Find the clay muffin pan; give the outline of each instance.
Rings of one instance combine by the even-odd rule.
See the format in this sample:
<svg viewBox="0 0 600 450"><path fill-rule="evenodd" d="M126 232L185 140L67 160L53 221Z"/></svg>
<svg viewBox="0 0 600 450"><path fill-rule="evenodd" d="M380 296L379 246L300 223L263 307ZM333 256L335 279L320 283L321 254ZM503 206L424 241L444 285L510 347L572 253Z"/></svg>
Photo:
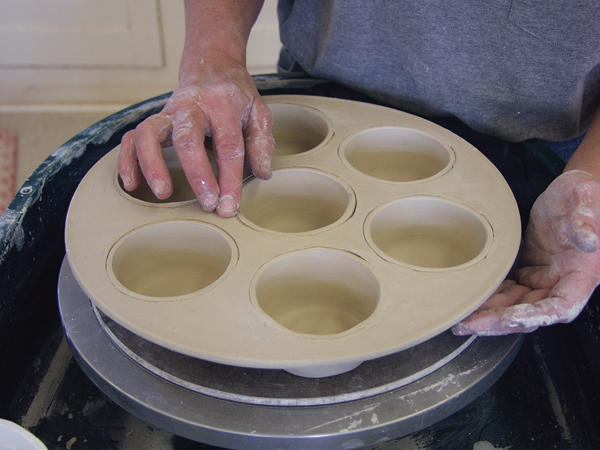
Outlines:
<svg viewBox="0 0 600 450"><path fill-rule="evenodd" d="M265 98L274 116L275 153L272 178L265 182L249 176L244 183L240 214L231 220L202 211L186 181L172 148L163 150L175 184L175 193L166 201L155 200L147 185L130 194L121 187L116 169L118 148L109 153L88 172L74 195L67 218L66 239L68 261L80 286L100 310L124 327L146 339L174 351L210 361L244 367L283 369L301 376L318 377L346 372L365 361L409 348L443 332L475 310L498 286L513 265L520 243L519 213L513 195L500 173L477 149L447 130L415 116L379 106L343 100L300 96L271 96Z"/></svg>

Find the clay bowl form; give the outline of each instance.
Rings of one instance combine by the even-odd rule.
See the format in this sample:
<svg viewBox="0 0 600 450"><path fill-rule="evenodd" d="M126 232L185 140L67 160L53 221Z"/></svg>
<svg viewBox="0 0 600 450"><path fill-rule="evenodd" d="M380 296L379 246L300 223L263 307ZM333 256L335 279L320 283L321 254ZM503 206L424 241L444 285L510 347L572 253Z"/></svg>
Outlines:
<svg viewBox="0 0 600 450"><path fill-rule="evenodd" d="M319 377L343 373L366 361L406 349L438 335L471 313L494 291L512 267L520 242L519 212L512 194L501 174L477 149L447 130L415 116L375 105L336 99L301 96L266 96L274 117L275 154L272 179L263 182L249 175L244 183L240 212L236 218L224 219L202 210L194 197L172 148L163 149L176 189L171 199L159 202L145 185L130 194L123 189L116 171L118 148L109 153L89 171L74 195L67 218L66 239L68 261L81 288L104 314L134 333L168 349L205 360L244 367L283 369L300 376Z"/></svg>

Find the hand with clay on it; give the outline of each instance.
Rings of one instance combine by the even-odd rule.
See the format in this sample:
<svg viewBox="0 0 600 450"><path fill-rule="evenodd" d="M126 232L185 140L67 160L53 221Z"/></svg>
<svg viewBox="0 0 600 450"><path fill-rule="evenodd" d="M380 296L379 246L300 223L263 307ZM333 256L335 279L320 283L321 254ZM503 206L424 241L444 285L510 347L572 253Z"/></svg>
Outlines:
<svg viewBox="0 0 600 450"><path fill-rule="evenodd" d="M163 158L162 147L173 145L189 182L204 211L215 211L223 217L235 217L240 204L244 163L259 179L268 179L271 175L270 164L275 145L271 131L272 115L260 96L245 66L246 43L252 26L262 6L262 0L223 0L219 2L208 0L186 1L186 41L179 72L179 83L163 110L147 119L123 136L118 168L125 190L132 191L138 187L143 175L157 198L166 200L173 192L173 183ZM218 174L218 181L212 170L205 146L205 136L211 137Z"/></svg>
<svg viewBox="0 0 600 450"><path fill-rule="evenodd" d="M532 209L524 241L523 253L520 267L515 273L515 280L505 280L495 293L474 313L452 328L456 335L500 335L521 332L531 332L542 326L558 323L568 323L575 319L585 306L591 295L600 282L600 251L598 251L600 230L600 182L589 173L573 169L560 175L536 201Z"/></svg>

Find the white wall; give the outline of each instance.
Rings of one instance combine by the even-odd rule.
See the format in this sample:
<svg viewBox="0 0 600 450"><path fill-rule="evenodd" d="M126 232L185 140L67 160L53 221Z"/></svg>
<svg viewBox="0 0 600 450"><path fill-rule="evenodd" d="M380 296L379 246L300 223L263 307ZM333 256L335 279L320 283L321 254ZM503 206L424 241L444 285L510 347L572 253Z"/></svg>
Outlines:
<svg viewBox="0 0 600 450"><path fill-rule="evenodd" d="M131 104L172 90L176 84L179 63L184 37L183 0L0 0L0 104L5 112L8 107L62 104ZM248 65L251 73L274 72L280 45L278 35L276 12L276 0L266 0L263 10L252 33L248 48Z"/></svg>
<svg viewBox="0 0 600 450"><path fill-rule="evenodd" d="M277 15L277 0L265 0L263 8L250 36L247 51L247 60L248 68L251 74L268 73L272 73L276 71L276 65L281 47Z"/></svg>

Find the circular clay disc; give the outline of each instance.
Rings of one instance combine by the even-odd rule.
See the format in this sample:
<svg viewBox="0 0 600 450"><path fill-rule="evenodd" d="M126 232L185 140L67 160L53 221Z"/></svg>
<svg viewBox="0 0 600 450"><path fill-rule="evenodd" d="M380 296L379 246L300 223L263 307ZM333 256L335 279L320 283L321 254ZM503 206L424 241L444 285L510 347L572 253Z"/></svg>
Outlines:
<svg viewBox="0 0 600 450"><path fill-rule="evenodd" d="M281 369L304 377L323 377L347 372L362 363L408 349L441 334L480 306L508 274L518 253L521 231L519 213L512 192L498 170L473 146L447 130L421 118L381 106L345 100L303 96L265 96L273 115L276 146L271 180L245 179L239 215L228 220L202 210L190 189L172 147L164 149L164 156L174 182L175 193L170 200L158 202L145 187L126 193L116 174L118 147L100 160L85 176L71 201L66 224L67 257L78 283L99 310L122 327L155 344L178 353L214 363L257 369Z"/></svg>

